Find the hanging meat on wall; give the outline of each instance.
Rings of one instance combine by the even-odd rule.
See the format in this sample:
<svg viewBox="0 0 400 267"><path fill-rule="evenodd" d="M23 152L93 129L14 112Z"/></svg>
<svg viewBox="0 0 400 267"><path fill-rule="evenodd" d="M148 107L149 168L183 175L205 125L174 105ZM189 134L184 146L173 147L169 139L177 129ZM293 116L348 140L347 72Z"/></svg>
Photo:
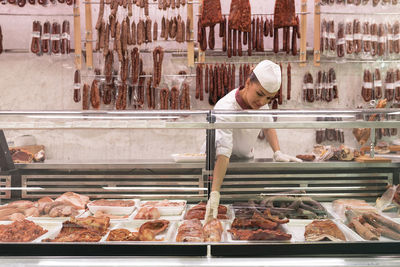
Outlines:
<svg viewBox="0 0 400 267"><path fill-rule="evenodd" d="M204 27L213 26L218 23L219 23L223 20L221 10L221 5L220 0L204 0L203 3L201 13L201 26Z"/></svg>
<svg viewBox="0 0 400 267"><path fill-rule="evenodd" d="M290 42L290 27L293 27L293 32L297 32L299 24L299 20L296 16L294 0L276 0L275 4L274 15L274 32L273 37L274 35L273 49L276 54L279 50L279 36L278 32L279 28L283 28L283 47L286 52L289 52L290 44L292 44L291 50L293 55L297 54L297 48L295 44L295 37L299 38L299 34L292 34L292 42Z"/></svg>
<svg viewBox="0 0 400 267"><path fill-rule="evenodd" d="M245 32L251 32L251 8L249 0L232 0L230 8L229 21L229 25L231 29L240 30L238 31Z"/></svg>

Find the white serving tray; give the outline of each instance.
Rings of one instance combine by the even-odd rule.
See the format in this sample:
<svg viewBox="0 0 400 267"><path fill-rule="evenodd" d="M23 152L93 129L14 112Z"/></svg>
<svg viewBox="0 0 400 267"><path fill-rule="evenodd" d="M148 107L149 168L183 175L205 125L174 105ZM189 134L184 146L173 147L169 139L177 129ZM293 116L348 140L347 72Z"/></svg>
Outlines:
<svg viewBox="0 0 400 267"><path fill-rule="evenodd" d="M183 205L171 207L161 207L155 206L159 211L161 216L178 216L184 213L182 212L185 210L187 201L185 200L168 200L171 202L176 202L183 203ZM146 201L141 201L139 209L144 206L147 202L158 201L163 201L161 200L150 200Z"/></svg>
<svg viewBox="0 0 400 267"><path fill-rule="evenodd" d="M42 240L46 238L54 232L57 231L59 232L61 230L62 224L61 222L53 221L37 221L29 220L31 221L48 231L49 232L47 232L35 239L29 242L36 243L38 243L42 241ZM0 221L0 225L1 224L5 225L13 223L13 221Z"/></svg>
<svg viewBox="0 0 400 267"><path fill-rule="evenodd" d="M282 243L289 243L292 241L290 240L236 240L232 238L232 234L229 232L227 231L231 229L231 224L230 222L226 229L227 240L228 242L237 243L275 243L277 242ZM286 233L288 233L286 229L283 227L282 226L280 230ZM293 240L293 235L292 238Z"/></svg>
<svg viewBox="0 0 400 267"><path fill-rule="evenodd" d="M380 237L377 242L380 241L384 242L388 242L399 241L397 240L391 239L387 237L381 236ZM387 216L380 214L378 215L382 215L380 216L384 217L389 220L393 221L400 224L400 218L391 218ZM356 231L351 229L351 228L348 229L352 230L361 240L366 240L360 236ZM373 242L375 240L368 240L369 242Z"/></svg>
<svg viewBox="0 0 400 267"><path fill-rule="evenodd" d="M92 214L94 214L98 211L102 211L108 214L113 215L130 215L140 204L140 200L138 199L109 199L112 200L126 200L135 201L135 205L133 206L128 207L108 206L101 206L95 205L91 202L88 203L87 206L89 210Z"/></svg>
<svg viewBox="0 0 400 267"><path fill-rule="evenodd" d="M111 230L123 228L128 230L132 232L136 232L139 231L140 226L143 224L153 220L134 220L136 221L125 222L121 222L113 225L107 233L102 239L101 242L113 242L111 243L118 242L170 242L171 240L171 236L174 230L175 224L176 223L170 221L168 226L166 230L158 235L156 237L157 240L153 241L107 241L107 238Z"/></svg>
<svg viewBox="0 0 400 267"><path fill-rule="evenodd" d="M309 224L315 220L306 220L292 219L286 224L282 225L282 228L285 229L285 232L292 235L292 237L291 241L294 242L324 242L322 241L305 241L304 232L305 234L305 227ZM364 240L357 235L357 234L344 224L340 221L336 219L331 220L335 223L345 236L347 242L348 241L362 241ZM333 242L331 241L325 241L328 242Z"/></svg>
<svg viewBox="0 0 400 267"><path fill-rule="evenodd" d="M206 160L206 154L200 153L181 153L179 154L171 154L171 156L174 160L175 162L180 163L200 162L205 162Z"/></svg>
<svg viewBox="0 0 400 267"><path fill-rule="evenodd" d="M177 221L183 220L185 212L183 210L180 214L176 215L161 215L160 218L154 219L145 220L143 219L135 219L136 214L139 212L140 208L134 211L130 217L129 215L129 220L142 221L148 221L160 219L160 220ZM159 209L158 207L157 209Z"/></svg>
<svg viewBox="0 0 400 267"><path fill-rule="evenodd" d="M50 234L50 230L48 234L45 238L42 239L48 238L51 239L53 239L57 237L61 231L62 229L62 223L61 226L57 229L56 230L51 232ZM116 225L118 224L115 222L111 222L110 220L110 224L109 229L110 229ZM104 237L105 236L101 237L104 238ZM100 242L102 240L101 238ZM108 234L108 231L107 232Z"/></svg>
<svg viewBox="0 0 400 267"><path fill-rule="evenodd" d="M219 242L226 242L228 241L227 228L230 223L225 220L220 220L223 228L223 231L221 237L221 241ZM175 222L175 226L174 231L172 234L172 242L183 243L189 243L187 242L177 242L176 239L178 232L179 227L183 224L184 220L183 221ZM204 228L205 221L203 220L200 221L202 224Z"/></svg>
<svg viewBox="0 0 400 267"><path fill-rule="evenodd" d="M70 220L71 217L56 217L42 216L36 217L30 216L25 219L28 219L34 221L38 221L42 220L47 221L54 221L63 222L69 220ZM83 215L85 212L85 210L81 209L83 210L78 210L78 214L74 217L79 217Z"/></svg>
<svg viewBox="0 0 400 267"><path fill-rule="evenodd" d="M226 216L227 214L228 219L219 219L222 221L232 221L235 217L234 212L232 206L233 205L221 204L222 205L227 207L227 211ZM190 204L189 206L188 204L184 213L183 219L184 219L188 211L192 208L198 205L196 204Z"/></svg>

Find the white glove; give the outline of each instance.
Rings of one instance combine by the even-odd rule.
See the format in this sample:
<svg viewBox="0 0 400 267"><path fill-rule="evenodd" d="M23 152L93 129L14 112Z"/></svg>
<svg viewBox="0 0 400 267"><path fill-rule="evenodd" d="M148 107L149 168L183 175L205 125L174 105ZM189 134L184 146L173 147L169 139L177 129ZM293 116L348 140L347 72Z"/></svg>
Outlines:
<svg viewBox="0 0 400 267"><path fill-rule="evenodd" d="M302 162L302 160L292 156L285 154L278 150L273 155L273 157L274 161L279 162Z"/></svg>
<svg viewBox="0 0 400 267"><path fill-rule="evenodd" d="M205 218L206 222L215 218L217 218L218 212L218 208L220 200L220 193L217 191L213 191L210 193L210 197L207 203L206 207L206 211Z"/></svg>

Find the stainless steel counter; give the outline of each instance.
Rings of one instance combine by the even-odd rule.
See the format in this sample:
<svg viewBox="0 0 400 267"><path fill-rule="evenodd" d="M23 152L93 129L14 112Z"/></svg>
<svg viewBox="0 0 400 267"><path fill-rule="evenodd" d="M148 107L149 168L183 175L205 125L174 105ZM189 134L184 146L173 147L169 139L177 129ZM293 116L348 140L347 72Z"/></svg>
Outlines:
<svg viewBox="0 0 400 267"><path fill-rule="evenodd" d="M323 267L341 267L345 266L354 267L368 267L372 266L383 267L396 267L400 266L400 257L396 256L390 257L379 257L369 256L367 257L350 257L346 258L336 257L327 257L321 258L317 257L287 258L232 258L186 257L65 257L21 257L17 258L11 257L0 257L0 266L15 267L19 267L24 266L28 267L33 266L55 266L59 267L70 266L78 267L85 266L94 266L99 267L108 266L155 266L159 267L198 266L233 267L237 266L256 267L266 266L271 267L292 266Z"/></svg>
<svg viewBox="0 0 400 267"><path fill-rule="evenodd" d="M183 168L205 168L205 162L181 163L177 163L170 159L144 159L142 160L124 160L114 161L110 160L106 161L77 162L71 161L59 161L47 160L43 163L19 164L15 164L18 169L61 169L65 170L78 168L81 169L125 169L144 168L165 169L172 168L176 169ZM361 169L362 168L396 168L400 167L400 159L392 159L392 163L361 163L352 161L348 162L340 161L314 162L305 162L299 163L291 162L287 163L279 162L274 162L270 159L262 159L231 161L229 165L229 169L244 168L265 168L270 170L277 169L302 169L353 168Z"/></svg>

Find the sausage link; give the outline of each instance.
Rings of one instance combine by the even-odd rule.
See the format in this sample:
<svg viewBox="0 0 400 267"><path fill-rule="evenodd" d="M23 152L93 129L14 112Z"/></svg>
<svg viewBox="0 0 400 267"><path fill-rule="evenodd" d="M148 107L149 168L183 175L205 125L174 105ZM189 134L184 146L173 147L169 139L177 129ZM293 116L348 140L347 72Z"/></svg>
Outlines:
<svg viewBox="0 0 400 267"><path fill-rule="evenodd" d="M76 103L80 102L81 98L80 85L81 87L81 75L80 70L76 70L74 74L74 93L73 98Z"/></svg>
<svg viewBox="0 0 400 267"><path fill-rule="evenodd" d="M165 110L169 109L168 108L169 91L169 89L167 88L163 88L162 90L161 88L160 95L160 109Z"/></svg>
<svg viewBox="0 0 400 267"><path fill-rule="evenodd" d="M252 56L252 43L251 36L252 36L251 32L249 33L247 33L248 41L247 40L248 52L248 56Z"/></svg>
<svg viewBox="0 0 400 267"><path fill-rule="evenodd" d="M371 42L370 27L369 22L363 22L362 28L363 30L363 38L362 43L363 51L367 53L369 53L371 50ZM367 37L369 38L366 38Z"/></svg>
<svg viewBox="0 0 400 267"><path fill-rule="evenodd" d="M89 85L85 83L83 87L82 104L82 109L85 110L89 110L90 106L89 105L89 89L90 91ZM74 97L75 99L75 94Z"/></svg>
<svg viewBox="0 0 400 267"><path fill-rule="evenodd" d="M209 93L209 68L207 64L205 68L205 74L204 72L205 76L204 85L205 93Z"/></svg>
<svg viewBox="0 0 400 267"><path fill-rule="evenodd" d="M257 50L256 37L256 21L254 17L253 17L251 25L251 33L252 47L253 47L255 51L257 51L256 48Z"/></svg>
<svg viewBox="0 0 400 267"><path fill-rule="evenodd" d="M395 90L395 94L394 98L395 96L396 101L400 101L400 69L398 69L396 71L396 75Z"/></svg>
<svg viewBox="0 0 400 267"><path fill-rule="evenodd" d="M352 54L354 51L353 33L353 23L351 22L347 22L345 28L345 32L346 40L345 44L346 48L346 54Z"/></svg>
<svg viewBox="0 0 400 267"><path fill-rule="evenodd" d="M243 86L243 69L242 65L240 65L239 70L239 86Z"/></svg>
<svg viewBox="0 0 400 267"><path fill-rule="evenodd" d="M263 35L266 37L268 37L269 33L269 29L270 25L269 24L269 20L267 19L265 19L263 27Z"/></svg>
<svg viewBox="0 0 400 267"><path fill-rule="evenodd" d="M231 73L231 83L230 90L228 91L234 90L232 89L236 88L236 83L235 66L236 65L232 64Z"/></svg>
<svg viewBox="0 0 400 267"><path fill-rule="evenodd" d="M199 90L200 96L199 94L200 101L203 101L203 67L202 65L198 66L200 67L199 76Z"/></svg>
<svg viewBox="0 0 400 267"><path fill-rule="evenodd" d="M214 28L215 26L214 25L209 27L210 28L209 33L208 45L211 50L214 50L215 44L215 35Z"/></svg>
<svg viewBox="0 0 400 267"><path fill-rule="evenodd" d="M345 54L345 38L344 40L345 35L344 22L343 24L342 22L338 24L338 28L337 39L338 39L337 46L337 56L339 57L343 57Z"/></svg>
<svg viewBox="0 0 400 267"><path fill-rule="evenodd" d="M385 54L386 36L385 27L383 23L380 23L378 29L378 56L383 56Z"/></svg>
<svg viewBox="0 0 400 267"><path fill-rule="evenodd" d="M191 21L189 17L187 17L186 26L186 35L185 33L186 37L185 38L186 42L190 42L191 40Z"/></svg>
<svg viewBox="0 0 400 267"><path fill-rule="evenodd" d="M60 37L61 27L59 23L55 22L52 25L52 31L51 46L51 50L53 54L59 54L60 52Z"/></svg>
<svg viewBox="0 0 400 267"><path fill-rule="evenodd" d="M243 52L242 54L242 32L240 31L238 31L238 40L237 42L238 50L237 52L238 56L242 56Z"/></svg>
<svg viewBox="0 0 400 267"><path fill-rule="evenodd" d="M279 35L278 28L277 28L275 29L274 30L274 36L273 47L274 53L278 53L279 51Z"/></svg>
<svg viewBox="0 0 400 267"><path fill-rule="evenodd" d="M33 30L33 35L31 45L31 52L38 55L40 54L40 48L41 30L41 25L39 21L33 21L32 32ZM42 50L44 50L44 41L43 43ZM0 33L0 39L2 39L1 32ZM48 49L48 44L46 45L47 49ZM44 51L43 51L44 53L46 52ZM1 43L0 45L2 45Z"/></svg>
<svg viewBox="0 0 400 267"><path fill-rule="evenodd" d="M200 79L201 75L200 73L201 71L199 63L196 68L196 89L195 98L198 99L199 99L200 95Z"/></svg>
<svg viewBox="0 0 400 267"><path fill-rule="evenodd" d="M232 57L232 28L231 30L230 26L228 26L228 47L227 52L228 58Z"/></svg>
<svg viewBox="0 0 400 267"><path fill-rule="evenodd" d="M382 97L382 83L380 70L377 67L375 70L375 74L374 85L375 91L374 96L375 94L375 99L381 99Z"/></svg>
<svg viewBox="0 0 400 267"><path fill-rule="evenodd" d="M99 84L98 86L99 81L95 79L94 79L91 86L90 91L90 98L91 104L94 109L99 109L100 105L100 95Z"/></svg>
<svg viewBox="0 0 400 267"><path fill-rule="evenodd" d="M232 42L233 47L232 51L232 55L235 56L237 55L237 30L235 29L233 29L233 41L232 39L233 44Z"/></svg>
<svg viewBox="0 0 400 267"><path fill-rule="evenodd" d="M282 105L283 101L283 93L282 82L280 85L280 88L278 92L278 104L281 105ZM282 65L280 62L279 66L281 71L281 80L283 80L282 77Z"/></svg>
<svg viewBox="0 0 400 267"><path fill-rule="evenodd" d="M270 20L270 29L269 27L270 31L270 37L274 37L275 32L274 29L274 24L272 18Z"/></svg>
<svg viewBox="0 0 400 267"><path fill-rule="evenodd" d="M362 49L361 32L361 23L358 19L354 19L353 24L353 34L354 32L353 39L354 54L358 54L360 53Z"/></svg>
<svg viewBox="0 0 400 267"><path fill-rule="evenodd" d="M371 54L372 56L376 56L378 52L378 25L376 23L372 23L374 24L371 24L371 31L370 29L371 37Z"/></svg>
<svg viewBox="0 0 400 267"><path fill-rule="evenodd" d="M290 63L288 63L287 70L287 100L290 100L291 96L291 67Z"/></svg>
<svg viewBox="0 0 400 267"><path fill-rule="evenodd" d="M393 28L394 36L394 45L393 43L394 48L394 52L397 54L399 54L400 52L400 25L399 21L396 21L394 24Z"/></svg>

